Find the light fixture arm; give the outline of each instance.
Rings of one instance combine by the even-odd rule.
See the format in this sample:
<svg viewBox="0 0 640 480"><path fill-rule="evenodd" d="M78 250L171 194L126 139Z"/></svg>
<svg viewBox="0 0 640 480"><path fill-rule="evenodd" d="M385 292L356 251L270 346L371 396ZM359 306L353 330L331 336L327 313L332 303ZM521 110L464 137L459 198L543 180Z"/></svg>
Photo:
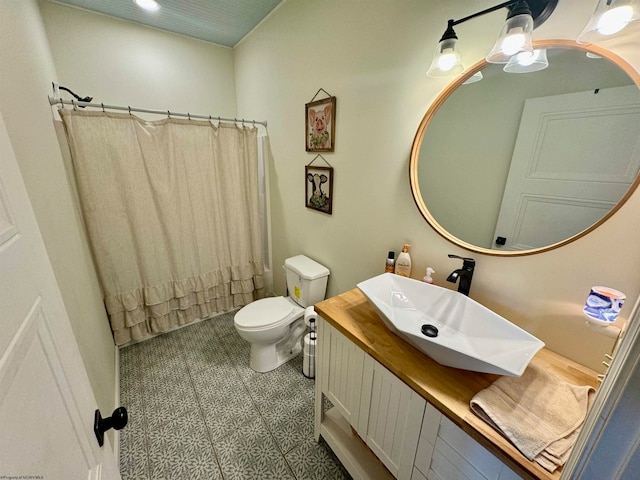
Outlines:
<svg viewBox="0 0 640 480"><path fill-rule="evenodd" d="M509 0L457 20L449 20L449 27L455 26L477 17L496 11L503 8L508 8L511 10L518 4L526 4L532 13L535 28L536 27L540 26L551 14L556 7L559 0ZM610 2L612 0L606 0Z"/></svg>
<svg viewBox="0 0 640 480"><path fill-rule="evenodd" d="M510 0L486 9L467 16L462 18L458 20L449 20L449 26L452 27L458 25L467 21L503 8L512 6L516 4L519 0Z"/></svg>

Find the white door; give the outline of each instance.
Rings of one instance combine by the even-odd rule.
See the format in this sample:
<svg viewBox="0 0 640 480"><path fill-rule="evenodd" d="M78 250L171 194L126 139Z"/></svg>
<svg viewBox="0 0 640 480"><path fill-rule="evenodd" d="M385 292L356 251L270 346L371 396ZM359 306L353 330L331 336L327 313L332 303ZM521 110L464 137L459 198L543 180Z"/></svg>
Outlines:
<svg viewBox="0 0 640 480"><path fill-rule="evenodd" d="M526 99L493 242L500 236L507 240L503 247L495 244L491 247L507 250L521 250L551 245L578 234L598 221L611 210L624 195L635 178L640 164L640 90L635 86L628 86L531 99Z"/></svg>
<svg viewBox="0 0 640 480"><path fill-rule="evenodd" d="M120 478L109 441L100 449L93 433L93 425L96 402L64 307L8 136L3 118L0 114L0 478L42 478L48 480L108 480ZM102 412L105 417L112 413Z"/></svg>

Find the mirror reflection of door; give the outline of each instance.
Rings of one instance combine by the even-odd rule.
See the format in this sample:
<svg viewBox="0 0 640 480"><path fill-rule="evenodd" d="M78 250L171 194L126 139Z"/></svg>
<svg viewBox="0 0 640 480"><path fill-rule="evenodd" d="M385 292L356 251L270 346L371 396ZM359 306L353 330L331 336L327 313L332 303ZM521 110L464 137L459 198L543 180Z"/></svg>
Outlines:
<svg viewBox="0 0 640 480"><path fill-rule="evenodd" d="M566 40L535 41L537 47L547 49L549 68L526 74L504 73L502 66L480 62L450 84L432 104L419 126L412 149L410 164L410 184L416 205L427 222L446 239L470 251L499 255L524 255L553 248L572 241L589 232L613 215L640 183L638 172L638 118L632 105L637 105L640 76L632 67L610 52L595 46L585 47ZM543 105L531 119L523 115L525 105L543 97L552 97L550 109ZM535 181L536 187L506 184L512 169L512 176ZM485 78L478 82L463 85L465 79L479 69ZM616 91L629 97L623 100L611 93ZM514 157L523 167L510 166ZM603 186L603 192L595 194L596 185ZM534 135L527 140L519 131ZM525 159L517 158L520 151L525 151ZM577 191L561 189L578 185ZM614 102L612 106L604 106L609 98ZM509 217L509 226L504 226L504 217ZM496 241L499 236L505 239L504 244Z"/></svg>
<svg viewBox="0 0 640 480"><path fill-rule="evenodd" d="M503 247L496 243L493 247L508 250L524 250L542 247L560 242L590 227L610 211L625 194L635 179L640 163L640 91L635 85L529 99L525 103L493 241L501 237L507 240Z"/></svg>

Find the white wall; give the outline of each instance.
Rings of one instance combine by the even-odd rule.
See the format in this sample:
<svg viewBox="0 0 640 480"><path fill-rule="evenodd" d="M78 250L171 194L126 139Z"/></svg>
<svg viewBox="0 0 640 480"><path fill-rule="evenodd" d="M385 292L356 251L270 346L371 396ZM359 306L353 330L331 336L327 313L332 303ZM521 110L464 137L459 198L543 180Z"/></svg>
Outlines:
<svg viewBox="0 0 640 480"><path fill-rule="evenodd" d="M448 259L447 253L469 254L438 236L420 216L409 191L408 164L413 136L426 110L448 81L425 78L424 74L448 18L458 18L495 3L489 0L475 2L423 0L397 2L327 1L296 0L287 2L235 49L237 104L242 115L268 119L273 159L271 170L271 197L274 265L281 265L287 256L304 253L330 267L329 296L354 288L357 282L383 271L387 250L399 251L403 242L411 243L415 278L422 278L426 265L435 267L437 284L453 287L443 280L460 262ZM628 294L623 316L627 317L639 291L640 192L636 193L618 213L594 232L565 247L541 254L510 259L474 254L478 264L470 295L541 338L551 349L599 370L602 354L611 348L611 340L585 328L581 308L591 285L607 284ZM335 167L333 215L329 216L304 208L304 167L314 156L303 149L304 106L321 87L337 97L336 152L323 155ZM492 44L505 14L498 11L457 27L464 62L469 66L482 58ZM562 0L551 18L535 32L535 39L575 38L592 13L593 2ZM640 53L627 38L611 46L612 50L639 68ZM284 293L284 278L276 273L276 290Z"/></svg>
<svg viewBox="0 0 640 480"><path fill-rule="evenodd" d="M36 0L4 0L0 5L0 106L7 128L62 295L99 408L110 415L115 403L115 348L105 313L99 286L79 214L74 202L57 139L47 95L51 90L51 84L57 77Z"/></svg>
<svg viewBox="0 0 640 480"><path fill-rule="evenodd" d="M93 96L93 102L172 111L236 117L236 99L232 49L128 22L104 15L42 1L40 3L43 19L60 83L81 96ZM72 99L68 94L62 98Z"/></svg>

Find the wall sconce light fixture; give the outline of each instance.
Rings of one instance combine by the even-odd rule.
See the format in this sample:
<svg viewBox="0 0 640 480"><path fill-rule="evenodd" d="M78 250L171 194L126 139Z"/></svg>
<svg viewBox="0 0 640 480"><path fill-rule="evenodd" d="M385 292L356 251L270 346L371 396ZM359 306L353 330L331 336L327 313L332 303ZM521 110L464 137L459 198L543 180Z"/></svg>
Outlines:
<svg viewBox="0 0 640 480"><path fill-rule="evenodd" d="M503 8L510 10L493 47L486 57L486 62L493 63L506 64L504 71L510 73L525 73L541 70L549 65L544 51L534 52L531 41L532 32L550 16L558 4L558 0L510 0L457 20L449 19L447 28L438 45L431 65L427 72L428 77L450 77L461 73L464 69L457 43L458 39L453 27L472 19ZM586 26L576 40L580 43L592 43L602 40L623 30L628 24L640 20L640 0L598 0L594 13Z"/></svg>
<svg viewBox="0 0 640 480"><path fill-rule="evenodd" d="M486 57L487 62L507 64L514 55L525 52L532 54L533 50L531 36L534 28L538 27L551 15L559 0L510 0L457 20L449 19L447 28L436 49L433 61L426 75L432 77L443 77L454 76L464 71L457 44L458 38L453 27L472 19L503 8L508 8L509 12L505 22L492 49Z"/></svg>

